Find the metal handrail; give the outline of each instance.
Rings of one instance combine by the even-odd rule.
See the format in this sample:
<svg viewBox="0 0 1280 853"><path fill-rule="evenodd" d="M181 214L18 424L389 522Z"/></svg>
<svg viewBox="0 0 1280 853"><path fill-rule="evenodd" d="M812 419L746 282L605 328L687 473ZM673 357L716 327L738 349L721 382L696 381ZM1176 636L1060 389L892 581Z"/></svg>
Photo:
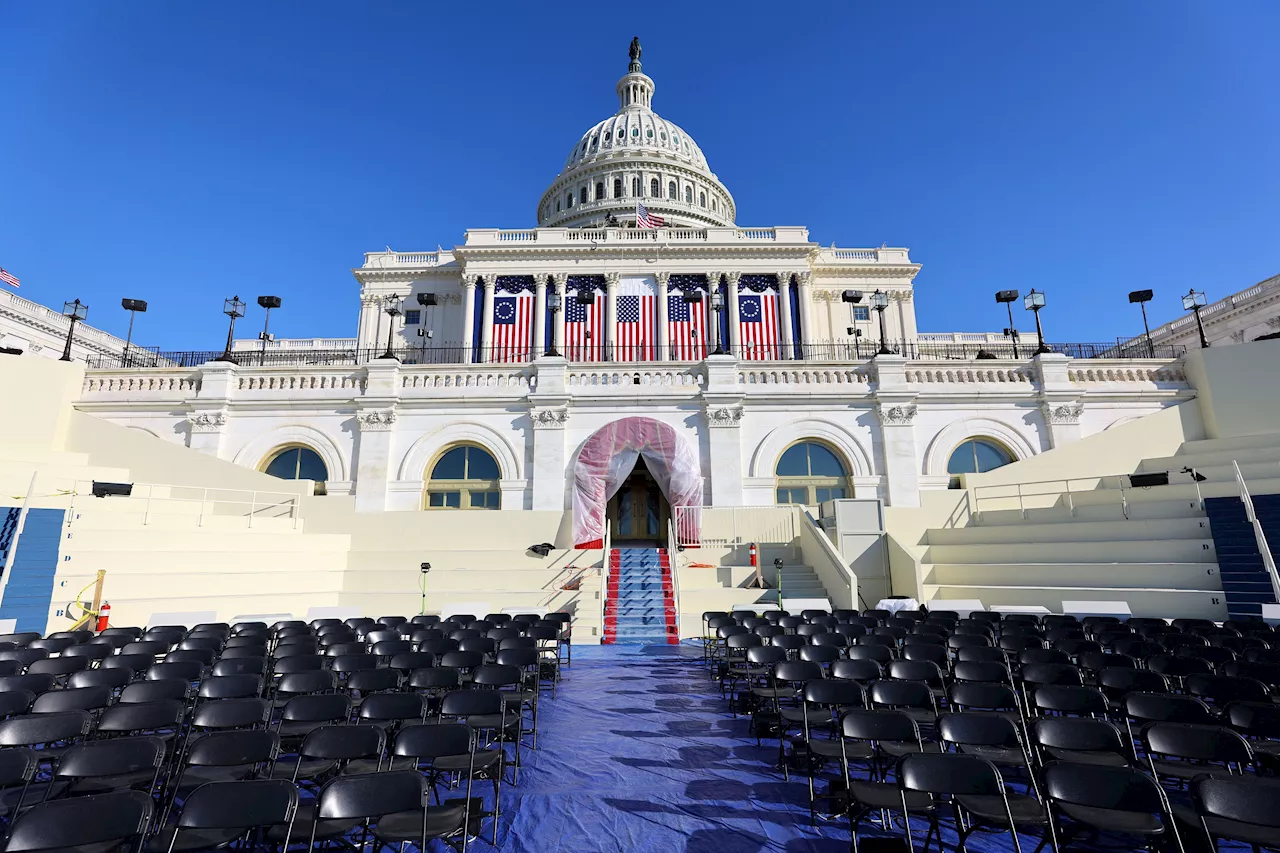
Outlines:
<svg viewBox="0 0 1280 853"><path fill-rule="evenodd" d="M1079 489L1078 492L1093 492L1108 479L1114 478L1119 489L1121 506L1124 517L1128 518L1128 499L1125 488L1125 480L1128 475L1102 475L1100 476L1073 478L1061 478L1023 483L996 484L971 487L972 497L971 515L980 521L982 516L981 502L985 497L979 493L983 490L1014 489L1014 494L986 495L985 499L989 501L1017 498L1020 515L1025 519L1027 511L1023 498L1051 496L1060 493L1065 493L1067 505L1071 515L1075 517L1075 507L1072 488L1073 483L1089 483L1093 486L1088 489ZM1025 487L1044 486L1064 487L1035 492L1026 492Z"/></svg>
<svg viewBox="0 0 1280 853"><path fill-rule="evenodd" d="M197 518L197 526L202 528L205 515L205 506L209 507L210 514L216 514L213 509L219 505L234 506L248 506L250 510L241 517L247 518L247 527L252 528L254 519L258 514L285 507L295 529L299 519L299 495L284 491L264 491L217 487L207 487L173 484L133 483L130 499L145 498L142 525L148 525L153 502L196 503L202 505ZM92 494L92 480L76 480L71 495L70 515L74 517L75 502L77 497ZM155 496L155 489L164 489L199 493L199 497L185 497L173 495ZM220 494L248 495L248 501L216 496ZM281 497L285 500L274 500ZM145 494L138 493L145 490Z"/></svg>
<svg viewBox="0 0 1280 853"><path fill-rule="evenodd" d="M606 519L603 541L603 550L600 575L601 579L601 587L599 599L599 622L602 642L606 632L605 613L609 585L610 569L611 533Z"/></svg>
<svg viewBox="0 0 1280 853"><path fill-rule="evenodd" d="M672 580L673 602L676 620L677 639L682 638L681 627L680 587L675 555L680 552L674 547L677 542L675 529L674 518L668 517L668 545L666 549L668 556L669 568Z"/></svg>
<svg viewBox="0 0 1280 853"><path fill-rule="evenodd" d="M1262 526L1257 518L1253 503L1243 476L1237 461L1233 460L1232 465L1240 492L1240 497L1244 507L1247 519L1252 525L1257 545L1260 552L1263 564L1269 575L1276 602L1280 604L1280 574L1273 558Z"/></svg>

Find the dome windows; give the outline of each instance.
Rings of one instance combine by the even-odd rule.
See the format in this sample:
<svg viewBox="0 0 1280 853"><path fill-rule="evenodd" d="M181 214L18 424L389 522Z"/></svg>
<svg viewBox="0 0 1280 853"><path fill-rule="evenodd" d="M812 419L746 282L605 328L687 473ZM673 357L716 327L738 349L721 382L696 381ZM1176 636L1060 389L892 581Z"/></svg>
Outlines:
<svg viewBox="0 0 1280 853"><path fill-rule="evenodd" d="M672 200L677 200L677 187L676 182L672 181L668 183L668 198Z"/></svg>
<svg viewBox="0 0 1280 853"><path fill-rule="evenodd" d="M632 179L632 196L637 198L641 196L641 179L637 177Z"/></svg>
<svg viewBox="0 0 1280 853"><path fill-rule="evenodd" d="M605 131L604 136L604 140L606 144L610 141L611 133L610 131Z"/></svg>
<svg viewBox="0 0 1280 853"><path fill-rule="evenodd" d="M588 201L588 190L585 186L580 189L580 203L585 205Z"/></svg>
<svg viewBox="0 0 1280 853"><path fill-rule="evenodd" d="M660 184L658 178L653 178L650 183L650 196L656 198L660 198L661 195L660 190Z"/></svg>
<svg viewBox="0 0 1280 853"><path fill-rule="evenodd" d="M705 193L699 193L699 200L700 206L704 208L707 206L706 197Z"/></svg>
<svg viewBox="0 0 1280 853"><path fill-rule="evenodd" d="M667 135L665 131L660 134L660 140L665 143L667 140Z"/></svg>
<svg viewBox="0 0 1280 853"><path fill-rule="evenodd" d="M566 207L572 208L574 201L574 197L572 192L568 192L566 199Z"/></svg>
<svg viewBox="0 0 1280 853"><path fill-rule="evenodd" d="M623 181L619 178L615 178L613 182L613 198L621 198L623 195Z"/></svg>
<svg viewBox="0 0 1280 853"><path fill-rule="evenodd" d="M686 187L684 193L685 199L684 199L687 204L692 204L693 200L693 192L691 187Z"/></svg>
<svg viewBox="0 0 1280 853"><path fill-rule="evenodd" d="M631 130L631 136L634 138L638 138L640 134L640 131L638 127L633 127Z"/></svg>
<svg viewBox="0 0 1280 853"><path fill-rule="evenodd" d="M606 199L604 182L597 182L595 186L595 198L597 201Z"/></svg>
<svg viewBox="0 0 1280 853"><path fill-rule="evenodd" d="M654 138L654 133L652 128L648 128L646 134L647 138L652 139Z"/></svg>

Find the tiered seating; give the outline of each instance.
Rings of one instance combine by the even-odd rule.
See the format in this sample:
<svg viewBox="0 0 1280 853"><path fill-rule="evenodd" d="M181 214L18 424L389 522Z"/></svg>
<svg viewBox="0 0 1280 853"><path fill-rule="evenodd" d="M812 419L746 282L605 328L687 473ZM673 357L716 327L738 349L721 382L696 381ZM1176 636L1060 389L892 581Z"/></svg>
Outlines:
<svg viewBox="0 0 1280 853"><path fill-rule="evenodd" d="M1011 615L938 611L891 613L880 611L703 613L703 657L734 715L749 715L756 742L778 741L777 766L783 777L807 785L811 816L845 817L854 841L878 823L878 833L902 836L911 816L922 818L941 847L944 828L962 843L972 831L1006 833L1020 850L1019 833L1030 833L1059 848L1082 832L1118 836L1132 846L1168 843L1171 849L1190 849L1208 835L1271 848L1280 843L1280 780L1270 779L1280 767L1280 637L1263 621L1216 624L1207 620L1135 618Z"/></svg>
<svg viewBox="0 0 1280 853"><path fill-rule="evenodd" d="M0 813L10 834L7 851L142 843L157 851L206 849L242 839L258 847L341 841L356 832L385 844L408 842L420 848L434 838L464 849L469 836L487 835L497 844L502 785L518 784L522 753L537 746L539 705L560 678L567 614L430 617L426 616L312 620L135 628L0 636Z"/></svg>

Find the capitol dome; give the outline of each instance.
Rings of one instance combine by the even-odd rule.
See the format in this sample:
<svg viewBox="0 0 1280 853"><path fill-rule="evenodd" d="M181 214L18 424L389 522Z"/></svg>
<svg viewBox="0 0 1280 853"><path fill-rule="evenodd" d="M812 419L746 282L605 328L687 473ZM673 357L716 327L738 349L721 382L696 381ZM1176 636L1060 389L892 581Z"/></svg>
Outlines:
<svg viewBox="0 0 1280 853"><path fill-rule="evenodd" d="M620 106L616 113L583 133L568 153L563 169L539 201L537 220L540 227L586 227L635 223L637 201L652 213L662 217L668 227L732 226L736 217L733 197L710 169L700 147L683 129L652 111L653 80L641 71L639 39L632 42L628 72L616 85Z"/></svg>

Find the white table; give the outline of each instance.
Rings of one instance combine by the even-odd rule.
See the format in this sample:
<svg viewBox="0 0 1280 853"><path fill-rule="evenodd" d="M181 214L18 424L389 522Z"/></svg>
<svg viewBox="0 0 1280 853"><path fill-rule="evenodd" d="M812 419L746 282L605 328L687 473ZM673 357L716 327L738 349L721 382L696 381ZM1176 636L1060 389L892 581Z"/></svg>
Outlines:
<svg viewBox="0 0 1280 853"><path fill-rule="evenodd" d="M892 615L905 611L917 611L921 608L918 601L912 598L890 598L880 600L877 604L876 609L888 611Z"/></svg>

